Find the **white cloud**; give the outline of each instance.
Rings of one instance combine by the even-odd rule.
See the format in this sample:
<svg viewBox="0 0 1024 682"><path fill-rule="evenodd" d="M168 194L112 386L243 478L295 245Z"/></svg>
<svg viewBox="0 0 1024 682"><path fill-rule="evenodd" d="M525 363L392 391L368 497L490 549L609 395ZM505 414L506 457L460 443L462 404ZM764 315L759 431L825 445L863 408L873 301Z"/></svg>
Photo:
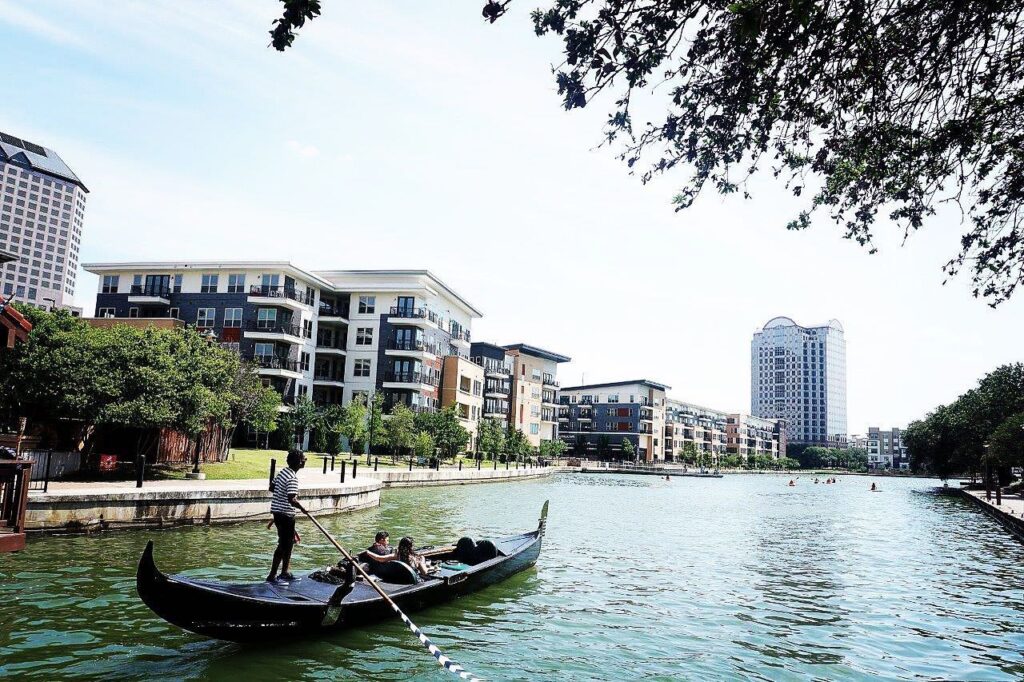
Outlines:
<svg viewBox="0 0 1024 682"><path fill-rule="evenodd" d="M304 158L313 158L320 155L320 150L315 146L311 144L305 144L293 139L287 141L286 148L294 155Z"/></svg>

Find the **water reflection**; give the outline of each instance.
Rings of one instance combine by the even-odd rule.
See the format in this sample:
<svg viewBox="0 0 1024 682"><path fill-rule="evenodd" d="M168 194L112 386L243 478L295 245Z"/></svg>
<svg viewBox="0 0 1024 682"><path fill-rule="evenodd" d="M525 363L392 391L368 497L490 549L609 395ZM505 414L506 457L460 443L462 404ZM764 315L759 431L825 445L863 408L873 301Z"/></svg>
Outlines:
<svg viewBox="0 0 1024 682"><path fill-rule="evenodd" d="M963 501L928 493L930 482L887 480L882 495L865 492L871 481L844 476L836 486L785 485L786 479L770 476L699 479L590 475L509 484L385 491L382 507L328 520L328 529L349 547L364 548L381 527L396 538L409 533L423 544L517 532L534 527L543 500L552 499L549 532L538 567L481 593L416 614L415 619L444 650L476 673L499 680L574 679L1018 679L1024 676L1024 614L1022 610L1024 546ZM156 538L157 559L165 570L222 579L257 580L265 574L275 535L256 522L232 526L32 541L28 552L0 558L0 675L23 679L99 678L152 679L444 679L448 678L398 622L274 646L252 647L201 639L160 621L134 597L133 568L147 537ZM308 569L334 562L337 551L306 526L295 564Z"/></svg>

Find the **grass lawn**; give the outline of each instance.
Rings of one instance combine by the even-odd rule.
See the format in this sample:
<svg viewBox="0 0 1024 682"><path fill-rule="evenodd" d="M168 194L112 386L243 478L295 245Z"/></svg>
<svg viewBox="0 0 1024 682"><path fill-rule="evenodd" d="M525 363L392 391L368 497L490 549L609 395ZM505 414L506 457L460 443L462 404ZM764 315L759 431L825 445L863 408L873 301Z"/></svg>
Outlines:
<svg viewBox="0 0 1024 682"><path fill-rule="evenodd" d="M245 479L267 478L269 475L270 459L275 458L279 468L285 466L287 453L283 450L238 449L231 448L227 461L220 463L208 463L201 466L208 480Z"/></svg>

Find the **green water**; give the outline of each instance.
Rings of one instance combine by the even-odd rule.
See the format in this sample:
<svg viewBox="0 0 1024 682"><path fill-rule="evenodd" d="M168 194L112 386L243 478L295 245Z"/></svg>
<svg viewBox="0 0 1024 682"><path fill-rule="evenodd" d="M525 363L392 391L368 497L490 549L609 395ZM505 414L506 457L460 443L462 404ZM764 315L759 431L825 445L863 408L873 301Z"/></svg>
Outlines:
<svg viewBox="0 0 1024 682"><path fill-rule="evenodd" d="M1022 679L1024 670L1024 546L966 502L929 493L934 481L882 479L883 493L868 493L870 479L844 476L836 486L814 485L805 477L792 489L780 477L734 476L721 479L661 479L640 476L561 475L545 481L385 491L380 508L327 520L327 527L350 546L366 546L377 528L414 536L418 544L446 541L464 534L480 537L532 530L544 499L551 499L549 531L538 566L486 591L412 616L444 651L477 675L493 680L752 679ZM232 526L33 540L23 554L0 556L0 678L49 680L66 678L294 680L299 679L451 679L398 622L273 646L244 646L204 639L181 631L154 616L135 596L133 568L147 538L155 538L158 562L165 571L236 580L260 579L266 572L275 537L258 522ZM334 560L334 550L302 521L303 541L296 553L296 569L309 570Z"/></svg>

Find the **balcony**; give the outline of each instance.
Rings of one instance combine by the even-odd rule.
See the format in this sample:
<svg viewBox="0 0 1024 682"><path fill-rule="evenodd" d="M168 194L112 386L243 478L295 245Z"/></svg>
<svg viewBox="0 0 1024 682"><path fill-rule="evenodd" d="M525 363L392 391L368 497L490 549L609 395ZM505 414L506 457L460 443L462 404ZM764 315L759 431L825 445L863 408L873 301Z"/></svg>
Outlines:
<svg viewBox="0 0 1024 682"><path fill-rule="evenodd" d="M172 292L170 286L158 285L136 285L131 285L128 297L128 302L133 303L166 305L170 305L170 296Z"/></svg>
<svg viewBox="0 0 1024 682"><path fill-rule="evenodd" d="M463 347L468 348L470 344L470 334L469 330L463 329L458 329L450 332L452 344Z"/></svg>
<svg viewBox="0 0 1024 682"><path fill-rule="evenodd" d="M300 311L313 305L315 297L311 291L301 291L292 287L288 287L264 285L251 285L249 291L247 302L257 305L269 305L288 308L294 310Z"/></svg>
<svg viewBox="0 0 1024 682"><path fill-rule="evenodd" d="M318 324L331 324L333 323L348 324L348 306L334 305L320 301L318 307Z"/></svg>
<svg viewBox="0 0 1024 682"><path fill-rule="evenodd" d="M649 407L641 407L639 413L639 418L641 422L648 422L653 421L654 417L654 413L653 408Z"/></svg>
<svg viewBox="0 0 1024 682"><path fill-rule="evenodd" d="M557 388L561 385L555 380L554 375L544 373L542 379L542 383L545 385L552 386Z"/></svg>
<svg viewBox="0 0 1024 682"><path fill-rule="evenodd" d="M409 356L416 357L420 359L433 359L433 357L441 354L440 349L436 344L428 343L420 339L390 339L385 350L385 355L396 356Z"/></svg>
<svg viewBox="0 0 1024 682"><path fill-rule="evenodd" d="M255 364L260 374L266 376L276 376L288 378L302 378L302 370L298 360L271 355L257 355L253 354L242 357L244 359Z"/></svg>
<svg viewBox="0 0 1024 682"><path fill-rule="evenodd" d="M553 392L542 392L542 403L546 404L555 405L557 404L556 397Z"/></svg>
<svg viewBox="0 0 1024 682"><path fill-rule="evenodd" d="M344 385L344 377L342 372L333 372L325 370L317 370L314 374L314 383L317 385L343 387Z"/></svg>
<svg viewBox="0 0 1024 682"><path fill-rule="evenodd" d="M543 411L541 417L541 422L557 422L555 415L553 411Z"/></svg>
<svg viewBox="0 0 1024 682"><path fill-rule="evenodd" d="M487 383L484 388L484 393L485 397L502 398L507 398L511 392L510 387L497 384L491 384Z"/></svg>
<svg viewBox="0 0 1024 682"><path fill-rule="evenodd" d="M383 384L383 388L389 388L422 391L429 391L436 387L437 383L429 374L415 371L406 371L400 372L390 371L385 374Z"/></svg>
<svg viewBox="0 0 1024 682"><path fill-rule="evenodd" d="M316 352L318 356L323 355L332 355L342 357L346 356L347 352L345 348L337 347L336 346L322 345L318 344L316 347Z"/></svg>
<svg viewBox="0 0 1024 682"><path fill-rule="evenodd" d="M389 311L388 322L394 325L414 325L423 328L427 328L433 326L439 326L440 318L436 313L425 308L391 307Z"/></svg>
<svg viewBox="0 0 1024 682"><path fill-rule="evenodd" d="M277 340L292 343L302 343L301 328L288 322L249 320L245 327L245 338L260 340Z"/></svg>

